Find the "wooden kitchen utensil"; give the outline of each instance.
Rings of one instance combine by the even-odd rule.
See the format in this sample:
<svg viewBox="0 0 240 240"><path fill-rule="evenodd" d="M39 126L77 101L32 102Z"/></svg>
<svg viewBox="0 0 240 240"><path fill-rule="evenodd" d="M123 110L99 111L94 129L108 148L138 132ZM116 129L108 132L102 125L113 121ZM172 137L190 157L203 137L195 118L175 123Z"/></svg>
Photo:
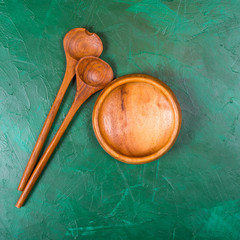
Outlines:
<svg viewBox="0 0 240 240"><path fill-rule="evenodd" d="M22 191L27 183L28 180L33 170L48 134L59 108L66 91L69 85L75 74L75 68L78 60L86 56L100 56L103 50L102 40L99 38L97 34L88 32L85 28L75 28L68 32L65 36L63 42L66 58L66 70L64 78L56 97L47 117L29 160L24 172L22 178L18 187L18 190Z"/></svg>
<svg viewBox="0 0 240 240"><path fill-rule="evenodd" d="M113 157L123 162L133 164L140 164L149 162L158 158L167 152L173 145L179 133L181 125L181 113L180 106L176 97L169 87L158 79L148 75L142 74L131 74L119 78L115 80L104 89L98 98L95 104L92 117L93 127L96 137L103 149Z"/></svg>
<svg viewBox="0 0 240 240"><path fill-rule="evenodd" d="M42 156L33 172L16 205L19 209L23 204L37 180L62 136L75 114L80 107L91 95L100 90L104 88L113 78L113 72L111 67L107 63L100 59L95 57L83 57L79 62L76 67L76 74L77 88L75 98L71 107L69 111L56 134L52 140L48 147Z"/></svg>

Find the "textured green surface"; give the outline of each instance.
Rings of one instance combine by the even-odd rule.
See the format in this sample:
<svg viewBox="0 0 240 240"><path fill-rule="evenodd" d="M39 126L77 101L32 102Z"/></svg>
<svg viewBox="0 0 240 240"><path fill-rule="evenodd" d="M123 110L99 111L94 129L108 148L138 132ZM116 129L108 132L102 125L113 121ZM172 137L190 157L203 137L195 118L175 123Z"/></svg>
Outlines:
<svg viewBox="0 0 240 240"><path fill-rule="evenodd" d="M175 0L111 1L107 0L75 1L40 0L42 1L0 0L0 168L0 239L18 239L22 240L49 239L221 239L240 239L240 58L240 0ZM137 166L124 164L113 159L102 150L94 136L91 124L91 113L98 93L83 106L61 141L51 160L25 206L20 209L15 208L15 204L20 194L16 189L41 128L63 78L65 69L65 57L62 45L62 39L66 32L75 27L86 27L91 31L97 32L103 40L104 48L102 58L110 63L114 70L116 77L132 73L147 73L159 78L169 85L176 94L182 107L183 123L179 138L173 148L161 159L151 163ZM48 142L59 127L71 104L75 90L75 83L71 85L52 130Z"/></svg>

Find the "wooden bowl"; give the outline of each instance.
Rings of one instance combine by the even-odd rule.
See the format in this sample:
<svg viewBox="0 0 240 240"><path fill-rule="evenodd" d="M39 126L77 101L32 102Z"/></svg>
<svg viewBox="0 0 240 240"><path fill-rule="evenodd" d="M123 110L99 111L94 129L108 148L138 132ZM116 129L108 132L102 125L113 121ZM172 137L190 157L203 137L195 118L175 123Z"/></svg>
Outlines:
<svg viewBox="0 0 240 240"><path fill-rule="evenodd" d="M181 125L181 113L180 106L175 95L168 86L156 78L145 74L131 74L119 78L110 83L102 92L95 103L92 120L95 134L100 144L106 152L116 159L126 163L135 164L143 164L157 159L167 152L173 145L179 133Z"/></svg>

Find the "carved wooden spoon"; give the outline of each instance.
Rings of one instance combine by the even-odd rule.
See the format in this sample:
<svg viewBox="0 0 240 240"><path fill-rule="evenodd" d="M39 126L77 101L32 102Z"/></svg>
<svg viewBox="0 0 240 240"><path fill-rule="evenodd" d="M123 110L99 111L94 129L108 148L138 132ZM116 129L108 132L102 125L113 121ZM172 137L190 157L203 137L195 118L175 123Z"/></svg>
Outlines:
<svg viewBox="0 0 240 240"><path fill-rule="evenodd" d="M59 129L46 150L39 161L30 178L16 205L17 208L20 208L23 204L44 168L54 150L72 119L75 114L80 107L91 95L100 90L104 88L113 78L113 72L111 67L107 63L100 59L96 57L83 57L79 62L76 67L76 71L77 89L74 101L67 115Z"/></svg>
<svg viewBox="0 0 240 240"><path fill-rule="evenodd" d="M85 28L77 28L69 31L65 36L63 42L66 58L66 70L64 78L57 95L46 119L42 129L26 167L19 185L17 190L23 191L24 188L33 170L48 134L52 125L61 103L67 89L71 81L75 74L75 68L78 60L83 57L88 56L94 56L99 57L103 51L103 47L101 39L99 38L97 34L88 32Z"/></svg>

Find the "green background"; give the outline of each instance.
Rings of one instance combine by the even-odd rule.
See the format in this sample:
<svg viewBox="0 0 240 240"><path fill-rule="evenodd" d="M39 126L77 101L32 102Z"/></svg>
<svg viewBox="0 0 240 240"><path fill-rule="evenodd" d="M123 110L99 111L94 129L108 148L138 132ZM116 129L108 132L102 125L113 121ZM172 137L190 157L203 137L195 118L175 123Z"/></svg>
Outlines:
<svg viewBox="0 0 240 240"><path fill-rule="evenodd" d="M112 1L106 0L72 1L43 0L39 1L15 0L0 0L0 184L0 239L18 239L22 240L47 239L193 239L240 239L240 64L240 0L174 0ZM101 57L112 66L116 77L132 73L146 73L159 78L169 85L178 97L182 109L183 121L179 137L173 148L159 160L143 165L128 165L114 160L99 145L92 130L91 117L93 107L99 93L96 94L83 105L61 141L30 197L23 208L17 209L15 204L20 194L17 187L36 140L63 78L65 70L65 56L62 44L63 37L71 29L77 27L85 27L90 31L98 33L103 41L104 51ZM48 140L48 143L56 132L71 105L75 91L75 82L70 86Z"/></svg>

